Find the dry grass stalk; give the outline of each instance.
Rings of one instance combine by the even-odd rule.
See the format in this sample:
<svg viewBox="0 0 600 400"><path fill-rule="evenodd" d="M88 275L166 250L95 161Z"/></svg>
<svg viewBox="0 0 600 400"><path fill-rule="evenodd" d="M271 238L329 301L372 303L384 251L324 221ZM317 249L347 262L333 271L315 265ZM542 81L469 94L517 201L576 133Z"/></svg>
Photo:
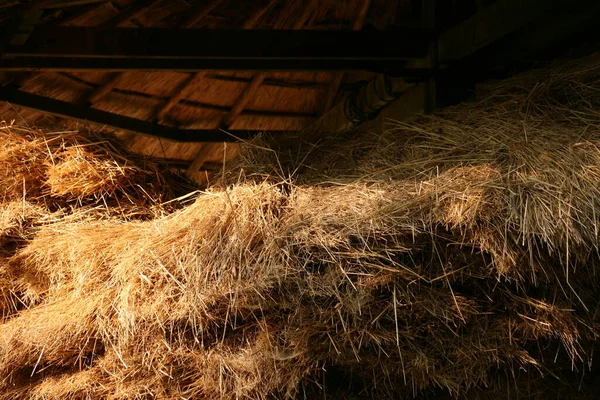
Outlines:
<svg viewBox="0 0 600 400"><path fill-rule="evenodd" d="M181 177L161 171L161 165L148 158L137 156L130 152L112 136L92 131L62 131L48 132L5 123L0 129L0 139L4 145L0 152L0 197L3 202L26 200L52 211L88 207L102 208L105 214L129 218L138 214L142 217L153 216L152 208L179 195L190 188Z"/></svg>
<svg viewBox="0 0 600 400"><path fill-rule="evenodd" d="M595 57L520 76L502 83L489 98L449 109L409 125L397 123L381 136L365 134L323 142L320 146L281 146L277 152L255 144L219 178L220 185L209 189L184 209L148 220L106 218L93 214L53 218L42 223L8 261L38 281L36 296L0 324L0 398L101 398L122 399L163 398L252 399L314 397L322 392L349 392L375 398L423 397L442 392L462 398L486 398L492 389L539 396L562 392L557 377L581 379L582 387L593 387L585 376L598 335L598 236L596 211L600 197L600 106L597 94L600 83L600 59ZM92 174L105 166L89 161L91 174L69 166L65 170L72 179L63 188L78 187L78 195L117 193L126 180L97 180ZM80 148L64 152L76 164L90 155ZM89 186L75 182L84 175Z"/></svg>

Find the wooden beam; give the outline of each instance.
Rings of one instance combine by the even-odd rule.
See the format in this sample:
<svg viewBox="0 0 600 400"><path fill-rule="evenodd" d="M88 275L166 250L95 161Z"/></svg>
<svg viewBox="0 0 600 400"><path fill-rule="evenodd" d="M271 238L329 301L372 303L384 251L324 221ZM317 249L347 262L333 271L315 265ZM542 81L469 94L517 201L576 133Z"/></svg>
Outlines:
<svg viewBox="0 0 600 400"><path fill-rule="evenodd" d="M597 0L499 0L482 9L467 20L441 34L438 41L438 55L441 68L465 57L489 45L499 39L525 26L544 14L557 13L560 8L565 6L572 9L596 2Z"/></svg>
<svg viewBox="0 0 600 400"><path fill-rule="evenodd" d="M254 96L266 78L266 73L259 73L254 76L249 84L235 102L230 113L222 119L222 125L228 128L228 127L232 126L235 121L243 111L249 102ZM292 29L300 29L305 25L317 4L317 0L312 0L309 6L305 8L304 12L300 16L297 21L293 24ZM279 29L283 29L283 23L280 23L274 28Z"/></svg>
<svg viewBox="0 0 600 400"><path fill-rule="evenodd" d="M189 16L183 24L182 27L185 28L192 28L202 20L208 16L215 8L222 4L226 0L214 0L208 4L199 4L192 8L189 13Z"/></svg>
<svg viewBox="0 0 600 400"><path fill-rule="evenodd" d="M98 3L103 3L109 0L46 0L41 2L38 6L39 8L44 9L63 8L75 6L84 6L93 4Z"/></svg>
<svg viewBox="0 0 600 400"><path fill-rule="evenodd" d="M113 89L118 83L124 74L122 73L111 73L103 82L103 83L96 88L80 102L83 104L87 103L92 105L99 101Z"/></svg>
<svg viewBox="0 0 600 400"><path fill-rule="evenodd" d="M270 78L266 78L263 82L263 86L283 87L284 88L308 90L324 90L328 85L324 83L305 80L287 80ZM205 76L207 79L230 82L248 83L251 82L252 78L241 77L237 76L228 76L216 73L207 73Z"/></svg>
<svg viewBox="0 0 600 400"><path fill-rule="evenodd" d="M135 18L145 10L153 7L157 4L163 0L153 0L149 2L146 0L137 0L125 9L123 10L113 17L103 22L96 26L96 28L101 29L107 29L115 27L124 22Z"/></svg>
<svg viewBox="0 0 600 400"><path fill-rule="evenodd" d="M427 67L406 67L404 61L387 59L333 59L325 56L319 59L275 59L271 58L263 59L250 58L246 59L225 58L221 59L157 59L123 58L97 58L93 59L82 57L36 57L0 58L0 71L11 71L15 72L30 71L75 72L86 72L90 71L103 72L134 72L139 71L154 72L161 71L190 73L199 71L220 72L252 71L289 72L322 72L343 71L347 72L366 71L377 73L382 73L414 79L424 79L432 75L434 71Z"/></svg>
<svg viewBox="0 0 600 400"><path fill-rule="evenodd" d="M44 27L36 27L25 45L9 47L0 61L0 71L34 71L38 70L59 71L172 71L241 70L280 71L353 71L357 70L388 71L410 77L423 77L431 72L425 69L403 68L404 61L426 53L429 41L421 29L384 32L360 32L297 30L211 30L148 28L139 29L117 28L105 30L93 28L71 27ZM189 42L202 44L202 46L189 46Z"/></svg>
<svg viewBox="0 0 600 400"><path fill-rule="evenodd" d="M262 60L266 62L288 61L297 62L307 61L317 63L340 63L394 61L405 61L426 55L430 41L430 35L421 29L401 29L389 31L368 31L272 30L268 29L254 30L242 30L143 28L123 28L103 29L83 27L39 26L34 29L26 43L20 46L9 46L4 55L15 58L28 57L39 61L38 67L43 68L43 61L48 58L86 59L92 62L107 61L124 64L135 59L150 63L154 60L211 60L244 62Z"/></svg>
<svg viewBox="0 0 600 400"><path fill-rule="evenodd" d="M246 20L242 26L242 29L254 29L259 23L267 12L271 10L280 0L272 0L264 7L263 7L253 14L250 18Z"/></svg>
<svg viewBox="0 0 600 400"><path fill-rule="evenodd" d="M250 83L244 90L240 96L239 96L228 115L225 116L222 121L223 126L228 128L232 125L242 112L263 82L266 76L263 72L255 75Z"/></svg>
<svg viewBox="0 0 600 400"><path fill-rule="evenodd" d="M88 103L92 104L98 101L112 90L118 82L123 77L123 73L117 73L119 74L114 74L106 81L104 85L98 88L91 94L87 100ZM188 28L193 26L201 19L205 17L217 6L225 0L215 0L207 6L204 5L195 11L187 20L184 24L184 27ZM145 1L141 0L137 5L132 6L129 12L117 15L111 23L117 25L124 20L133 18L145 9L153 6L161 0L156 0L150 4L144 5ZM195 73L196 77L193 76L188 79L190 82L199 76L202 73ZM171 104L169 109L177 103L178 99L175 99L173 104ZM183 89L179 87L176 93L181 93ZM105 23L101 27L107 27L111 24ZM159 120L162 119L159 110ZM179 95L177 94L174 97Z"/></svg>
<svg viewBox="0 0 600 400"><path fill-rule="evenodd" d="M174 93L162 107L158 111L156 115L156 119L161 123L167 115L174 106L182 99L189 94L189 88L193 82L203 77L204 72L199 72L193 74L189 76L175 89Z"/></svg>
<svg viewBox="0 0 600 400"><path fill-rule="evenodd" d="M259 133L258 131L232 131L197 129L179 129L150 122L73 104L25 92L10 87L0 88L0 100L26 108L66 118L107 125L119 130L129 131L149 136L161 138L178 142L234 142L240 139L248 139Z"/></svg>
<svg viewBox="0 0 600 400"><path fill-rule="evenodd" d="M334 75L329 88L328 87L327 95L323 112L327 112L332 107L336 97L339 91L344 76L343 72L338 72L333 74ZM369 9L371 5L371 0L361 0L363 1L357 17L354 22L352 28L355 31L360 31L363 26Z"/></svg>
<svg viewBox="0 0 600 400"><path fill-rule="evenodd" d="M67 25L89 13L94 13L100 10L104 7L107 2L96 3L85 6L77 7L72 10L63 10L61 15L59 16L57 20L51 20L50 23L54 25Z"/></svg>
<svg viewBox="0 0 600 400"><path fill-rule="evenodd" d="M158 110L156 117L159 122L163 121L170 111L178 102L189 94L188 92L190 87L193 83L204 76L206 72L197 72L185 79L175 90L174 95ZM243 26L244 29L250 29L254 27L270 7L280 0L271 0L271 2L252 16ZM218 4L222 3L222 0L218 0L211 3L212 7L210 6L205 9L202 18L206 17ZM196 22L196 16L192 19Z"/></svg>
<svg viewBox="0 0 600 400"><path fill-rule="evenodd" d="M10 37L10 45L15 46L22 45L27 42L31 33L42 16L43 12L38 6L39 5L34 2L26 12L18 25L16 32L12 33L13 34L5 37Z"/></svg>

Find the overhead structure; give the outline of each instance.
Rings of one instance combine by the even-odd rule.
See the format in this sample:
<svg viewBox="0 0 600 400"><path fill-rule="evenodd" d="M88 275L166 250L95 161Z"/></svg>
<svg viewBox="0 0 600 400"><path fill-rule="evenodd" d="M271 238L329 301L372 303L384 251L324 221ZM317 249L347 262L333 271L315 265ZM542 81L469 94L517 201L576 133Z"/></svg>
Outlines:
<svg viewBox="0 0 600 400"><path fill-rule="evenodd" d="M13 89L14 90L2 90L1 97L5 101L35 110L43 110L47 113L57 116L71 119L84 121L89 120L118 129L178 142L196 142L200 140L206 142L233 142L248 139L259 133L246 130L239 131L212 129L180 129L124 116L90 108L70 104L66 102L59 101Z"/></svg>
<svg viewBox="0 0 600 400"><path fill-rule="evenodd" d="M437 105L459 101L469 94L477 80L501 69L518 68L522 63L551 59L583 39L597 37L600 3L596 0L458 0L451 3L444 0L347 0L265 0L250 2L239 0L192 0L181 2L162 0L19 0L0 8L0 99L10 104L7 114L18 108L109 126L119 131L137 133L174 143L186 143L186 148L160 143L161 156L180 159L180 152L196 167L206 162L206 143L220 143L244 140L262 132L309 131L310 127L334 131L372 120L387 107L399 101L405 111L427 112Z"/></svg>
<svg viewBox="0 0 600 400"><path fill-rule="evenodd" d="M146 28L141 29L121 28L110 29L71 27L44 27L35 29L24 44L16 46L5 46L0 64L0 70L101 70L105 71L148 70L187 71L206 70L315 71L337 70L341 71L366 70L380 72L397 69L402 70L404 61L426 56L431 35L421 30L402 30L361 32L355 31L305 30L225 30ZM422 72L405 71L408 75L421 76ZM192 47L190 43L203 43Z"/></svg>

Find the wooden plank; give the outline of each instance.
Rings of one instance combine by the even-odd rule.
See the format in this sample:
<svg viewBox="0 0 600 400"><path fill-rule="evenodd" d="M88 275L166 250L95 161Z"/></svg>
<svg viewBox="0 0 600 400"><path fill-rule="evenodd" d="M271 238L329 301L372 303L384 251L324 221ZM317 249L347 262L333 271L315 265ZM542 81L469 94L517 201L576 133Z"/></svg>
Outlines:
<svg viewBox="0 0 600 400"><path fill-rule="evenodd" d="M328 62L377 61L402 61L426 55L430 41L430 35L422 29L402 29L390 31L371 31L271 30L267 29L253 30L179 29L157 28L123 28L101 29L93 27L50 27L42 26L34 29L26 43L21 46L9 46L4 55L12 57L30 57L42 60L46 58L84 58L95 61L108 59L115 62L134 58L148 61L162 59L236 60L246 62L250 60L324 61ZM200 45L189 45L194 42Z"/></svg>
<svg viewBox="0 0 600 400"><path fill-rule="evenodd" d="M106 78L102 84L92 91L81 103L86 103L93 104L99 101L103 97L111 91L118 83L124 74L122 73L112 73Z"/></svg>
<svg viewBox="0 0 600 400"><path fill-rule="evenodd" d="M158 111L156 117L159 122L162 122L170 111L178 102L189 94L188 92L191 85L196 81L200 79L204 76L205 72L198 72L185 79L175 90L174 94ZM270 7L280 0L271 0L271 2L252 16L243 26L244 29L250 29L254 27ZM202 14L202 18L206 17L216 6L223 1L218 0L212 3L213 6L206 7L204 14ZM196 17L192 18L195 22ZM187 27L193 26L193 24Z"/></svg>
<svg viewBox="0 0 600 400"><path fill-rule="evenodd" d="M317 82L306 80L286 80L270 78L266 78L263 82L263 86L283 87L284 88L308 90L322 90L326 89L328 85L325 83ZM230 82L247 83L251 82L252 78L241 77L237 76L229 76L216 73L207 73L204 78L214 80Z"/></svg>
<svg viewBox="0 0 600 400"><path fill-rule="evenodd" d="M192 28L202 20L208 16L214 9L224 2L224 0L214 0L208 4L201 4L197 5L190 10L189 15L184 23L182 27L185 28Z"/></svg>
<svg viewBox="0 0 600 400"><path fill-rule="evenodd" d="M267 12L271 10L280 0L272 0L264 7L263 7L253 14L250 18L246 20L242 26L242 29L254 29L259 23Z"/></svg>
<svg viewBox="0 0 600 400"><path fill-rule="evenodd" d="M230 127L241 114L249 102L256 94L256 93L266 78L267 77L266 73L259 73L254 75L251 81L238 98L234 104L230 113L222 119L222 123L224 127ZM307 22L318 3L318 0L312 0L308 7L306 7L296 22L292 25L292 29L301 29ZM275 27L276 29L280 29L284 28L284 24L280 22Z"/></svg>
<svg viewBox="0 0 600 400"><path fill-rule="evenodd" d="M41 2L38 6L39 8L44 9L63 8L75 6L84 6L93 4L98 3L103 3L109 0L46 0Z"/></svg>
<svg viewBox="0 0 600 400"><path fill-rule="evenodd" d="M149 8L151 8L163 0L153 0L149 2L146 0L137 0L125 9L123 10L113 17L99 24L94 28L101 29L107 29L115 27L124 22L135 18L144 11Z"/></svg>
<svg viewBox="0 0 600 400"><path fill-rule="evenodd" d="M223 118L223 126L227 127L231 126L243 111L258 89L262 84L266 76L264 73L260 73L255 75L250 83L244 90L238 98L232 108L229 114Z"/></svg>
<svg viewBox="0 0 600 400"><path fill-rule="evenodd" d="M107 125L119 130L129 131L149 136L161 138L178 142L234 142L240 139L248 139L259 133L258 131L237 131L209 130L179 129L150 122L73 104L17 90L13 88L0 88L0 100L5 101L11 104L61 117Z"/></svg>
<svg viewBox="0 0 600 400"><path fill-rule="evenodd" d="M86 15L90 13L95 13L105 7L106 2L101 2L83 6L77 7L73 9L67 9L63 10L60 16L55 20L50 20L49 23L56 25L67 25Z"/></svg>
<svg viewBox="0 0 600 400"><path fill-rule="evenodd" d="M0 71L27 71L82 72L91 71L112 72L139 71L152 72L156 71L185 72L207 71L213 73L219 72L250 71L262 72L266 71L275 72L321 72L342 71L346 72L367 71L378 73L387 73L394 76L402 76L407 78L422 79L431 76L434 71L430 68L425 66L411 67L405 67L404 62L396 60L358 59L351 60L322 58L318 59L226 59L158 59L126 58L110 58L44 57L20 57L18 58L0 58Z"/></svg>

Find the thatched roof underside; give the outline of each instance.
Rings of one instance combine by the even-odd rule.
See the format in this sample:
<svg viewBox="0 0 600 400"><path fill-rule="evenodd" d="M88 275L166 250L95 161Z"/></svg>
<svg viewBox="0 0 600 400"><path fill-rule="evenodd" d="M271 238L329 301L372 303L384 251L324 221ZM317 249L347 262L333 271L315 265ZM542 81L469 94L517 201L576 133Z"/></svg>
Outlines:
<svg viewBox="0 0 600 400"><path fill-rule="evenodd" d="M344 73L340 84L335 84L336 73L311 72L305 73L273 73L261 74L211 71L206 73L134 72L115 73L93 72L48 72L28 73L20 78L21 90L74 104L87 104L96 109L181 128L216 129L224 126L233 130L294 131L307 126L334 104L358 81L370 79L371 73ZM47 10L39 24L67 26L160 27L176 27L222 29L359 29L366 25L378 29L384 29L397 22L398 15L404 15L407 21L413 20L420 9L409 0L343 0L244 1L240 0L154 1L113 0ZM202 146L198 144L179 145L150 138L141 139L130 135L124 135L136 151L164 158L192 160ZM30 123L41 118L47 118L38 113L2 105L0 119L23 118ZM6 8L0 14L6 16L10 10Z"/></svg>
<svg viewBox="0 0 600 400"><path fill-rule="evenodd" d="M218 129L261 131L296 131L308 126L338 102L360 82L371 79L373 74L365 72L344 73L326 72L263 73L211 71L198 73L160 72L135 72L111 73L99 71L79 72L29 72L10 81L20 85L20 90L50 98L130 117L185 129ZM46 10L37 25L55 26L155 28L265 29L385 30L393 27L422 28L423 2L415 0L130 0L93 0L87 1L39 0L30 3ZM226 156L222 145L193 143L181 144L125 133L120 133L134 152L174 160L190 161L203 152L205 162L222 161ZM462 0L453 2L441 11L441 29L466 17L493 0L474 1ZM0 108L0 119L26 121L30 124L50 123L57 127L55 119L37 112L2 104ZM23 0L0 2L0 21L6 22L16 9L29 2Z"/></svg>

